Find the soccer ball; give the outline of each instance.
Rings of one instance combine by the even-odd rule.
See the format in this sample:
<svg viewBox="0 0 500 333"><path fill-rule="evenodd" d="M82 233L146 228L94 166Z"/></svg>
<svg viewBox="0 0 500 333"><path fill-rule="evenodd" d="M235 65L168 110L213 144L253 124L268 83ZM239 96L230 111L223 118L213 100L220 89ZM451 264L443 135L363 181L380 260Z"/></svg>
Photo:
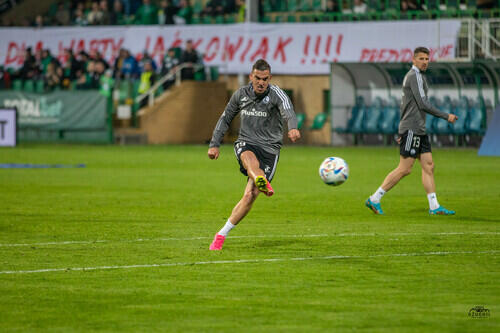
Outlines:
<svg viewBox="0 0 500 333"><path fill-rule="evenodd" d="M324 183L328 185L338 186L344 183L347 179L349 175L349 168L346 162L342 158L336 157L327 157L321 164L319 168L319 174Z"/></svg>

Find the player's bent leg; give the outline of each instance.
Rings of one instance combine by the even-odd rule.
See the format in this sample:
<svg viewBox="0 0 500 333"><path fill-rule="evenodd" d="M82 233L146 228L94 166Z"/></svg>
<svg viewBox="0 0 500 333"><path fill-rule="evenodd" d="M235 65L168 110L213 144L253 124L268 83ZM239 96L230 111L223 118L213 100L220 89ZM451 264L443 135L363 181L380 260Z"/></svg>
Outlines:
<svg viewBox="0 0 500 333"><path fill-rule="evenodd" d="M257 176L255 179L255 184L259 191L264 193L267 196L272 196L274 193L274 191L271 185L265 176Z"/></svg>
<svg viewBox="0 0 500 333"><path fill-rule="evenodd" d="M265 175L264 171L260 169L260 165L259 161L256 156L252 151L247 150L242 153L241 152L240 159L243 165L246 170L249 177L254 181L255 181L256 177L259 176L265 176Z"/></svg>
<svg viewBox="0 0 500 333"><path fill-rule="evenodd" d="M381 186L386 192L393 188L402 178L410 174L414 163L416 158L400 156L400 160L399 164L397 168L390 172L384 180Z"/></svg>
<svg viewBox="0 0 500 333"><path fill-rule="evenodd" d="M237 225L248 213L251 209L253 203L259 195L259 191L254 184L254 182L252 179L248 179L243 196L233 209L229 220L232 224ZM209 248L211 250L221 250L226 238L224 235L216 234L212 243Z"/></svg>
<svg viewBox="0 0 500 333"><path fill-rule="evenodd" d="M381 207L380 200L382 196L391 189L404 177L410 174L412 168L415 161L415 159L411 157L400 156L400 161L398 167L389 173L384 180L382 184L372 197L369 197L365 202L365 206L371 210L376 214L383 215L384 213ZM384 192L381 194L376 192ZM377 200L373 199L377 196Z"/></svg>

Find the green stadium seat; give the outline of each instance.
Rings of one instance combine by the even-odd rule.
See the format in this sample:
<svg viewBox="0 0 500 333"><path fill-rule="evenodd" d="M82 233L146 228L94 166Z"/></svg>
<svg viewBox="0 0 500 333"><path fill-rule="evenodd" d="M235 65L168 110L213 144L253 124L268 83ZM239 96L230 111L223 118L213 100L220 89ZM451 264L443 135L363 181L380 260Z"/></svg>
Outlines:
<svg viewBox="0 0 500 333"><path fill-rule="evenodd" d="M201 20L199 16L195 15L192 17L191 24L201 24Z"/></svg>
<svg viewBox="0 0 500 333"><path fill-rule="evenodd" d="M224 16L220 15L219 15L215 17L215 24L223 24L225 23Z"/></svg>
<svg viewBox="0 0 500 333"><path fill-rule="evenodd" d="M451 129L453 133L457 136L466 134L466 125L467 117L469 109L469 103L467 98L466 97L462 97L456 106L454 114L457 115L458 119L454 122L456 123L451 124Z"/></svg>
<svg viewBox="0 0 500 333"><path fill-rule="evenodd" d="M469 109L468 120L466 126L466 130L467 134L471 134L484 135L486 126L485 127L486 119L484 108L484 103L480 96L474 103L474 105Z"/></svg>
<svg viewBox="0 0 500 333"><path fill-rule="evenodd" d="M296 16L294 15L288 15L287 18L287 22L290 23L295 23L296 21Z"/></svg>
<svg viewBox="0 0 500 333"><path fill-rule="evenodd" d="M16 91L21 91L23 88L23 84L22 80L18 79L12 81L12 89Z"/></svg>
<svg viewBox="0 0 500 333"><path fill-rule="evenodd" d="M306 114L304 113L297 113L296 115L298 124L297 127L299 130L302 129L303 126L305 122L306 118Z"/></svg>
<svg viewBox="0 0 500 333"><path fill-rule="evenodd" d="M212 18L208 16L203 16L201 19L201 23L204 24L212 24L213 22Z"/></svg>
<svg viewBox="0 0 500 333"><path fill-rule="evenodd" d="M229 24L232 24L236 22L236 18L235 15L229 14L225 17L225 22Z"/></svg>
<svg viewBox="0 0 500 333"><path fill-rule="evenodd" d="M314 19L313 15L300 15L299 18L300 22L313 22L314 20Z"/></svg>
<svg viewBox="0 0 500 333"><path fill-rule="evenodd" d="M314 117L313 122L313 123L309 129L312 130L318 130L322 129L325 124L328 117L327 113L321 112Z"/></svg>
<svg viewBox="0 0 500 333"><path fill-rule="evenodd" d="M45 84L43 80L37 80L35 84L35 92L40 93L44 93L45 91Z"/></svg>
<svg viewBox="0 0 500 333"><path fill-rule="evenodd" d="M384 106L384 104L381 98L377 97L372 103L372 104L365 116L363 123L364 133L379 133L379 125L381 118Z"/></svg>
<svg viewBox="0 0 500 333"><path fill-rule="evenodd" d="M35 92L35 88L34 81L32 80L26 80L24 83L23 89L25 92L29 92L31 93Z"/></svg>
<svg viewBox="0 0 500 333"><path fill-rule="evenodd" d="M351 112L351 116L347 123L346 127L336 127L333 131L340 133L352 133L352 129L360 111L364 106L364 98L361 96L357 96L356 99L355 105L352 107Z"/></svg>
<svg viewBox="0 0 500 333"><path fill-rule="evenodd" d="M219 68L216 66L212 66L208 69L210 69L210 80L213 81L217 81L219 77Z"/></svg>
<svg viewBox="0 0 500 333"><path fill-rule="evenodd" d="M394 97L383 110L379 122L379 129L381 133L389 135L397 133L397 129L394 125L399 118L399 109L397 101Z"/></svg>
<svg viewBox="0 0 500 333"><path fill-rule="evenodd" d="M262 16L260 21L262 22L260 23L270 23L271 21L271 17L268 15L264 15L265 16Z"/></svg>

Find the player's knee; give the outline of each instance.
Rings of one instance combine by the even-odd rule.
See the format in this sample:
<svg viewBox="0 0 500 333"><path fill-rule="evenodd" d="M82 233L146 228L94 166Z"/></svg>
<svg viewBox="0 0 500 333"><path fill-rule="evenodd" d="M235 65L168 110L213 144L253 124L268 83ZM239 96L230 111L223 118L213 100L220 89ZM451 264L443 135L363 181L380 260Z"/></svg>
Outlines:
<svg viewBox="0 0 500 333"><path fill-rule="evenodd" d="M258 193L258 189L257 191L253 190L250 190L245 192L243 198L247 203L251 203L256 200Z"/></svg>
<svg viewBox="0 0 500 333"><path fill-rule="evenodd" d="M411 168L401 168L400 171L402 177L408 176L411 172Z"/></svg>
<svg viewBox="0 0 500 333"><path fill-rule="evenodd" d="M429 173L433 173L435 168L435 166L434 162L431 162L426 164L426 168Z"/></svg>

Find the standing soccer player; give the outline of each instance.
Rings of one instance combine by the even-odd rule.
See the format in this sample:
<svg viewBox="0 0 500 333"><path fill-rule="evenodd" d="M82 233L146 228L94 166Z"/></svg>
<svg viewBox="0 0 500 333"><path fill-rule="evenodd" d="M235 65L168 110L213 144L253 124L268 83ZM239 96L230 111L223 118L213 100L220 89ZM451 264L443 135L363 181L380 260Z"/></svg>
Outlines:
<svg viewBox="0 0 500 333"><path fill-rule="evenodd" d="M219 147L226 132L235 116L239 113L241 121L238 139L234 145L234 151L240 166L240 170L248 179L242 199L237 203L225 225L215 236L209 248L211 250L221 250L226 237L230 231L247 215L260 192L269 197L273 195L274 191L270 183L275 173L283 137L283 120L287 120L288 130L288 136L292 142L296 142L300 137L300 133L297 128L297 119L292 105L289 98L278 86L270 84L271 76L271 67L265 60L261 59L253 64L249 85L240 88L234 93L217 123L208 150L208 158L217 159L219 155Z"/></svg>
<svg viewBox="0 0 500 333"><path fill-rule="evenodd" d="M413 66L406 75L403 82L403 89L401 107L401 118L399 127L400 161L398 167L388 174L382 184L373 195L367 199L365 205L377 214L383 214L380 202L385 193L391 189L405 176L411 172L415 159L419 158L422 169L422 182L427 194L431 215L437 214L442 215L452 215L456 213L439 205L435 191L434 168L429 137L426 134L426 113L445 119L452 124L458 119L456 115L443 112L437 109L430 104L427 97L428 85L423 74L427 69L429 61L429 50L424 47L418 47L414 50L413 59Z"/></svg>

